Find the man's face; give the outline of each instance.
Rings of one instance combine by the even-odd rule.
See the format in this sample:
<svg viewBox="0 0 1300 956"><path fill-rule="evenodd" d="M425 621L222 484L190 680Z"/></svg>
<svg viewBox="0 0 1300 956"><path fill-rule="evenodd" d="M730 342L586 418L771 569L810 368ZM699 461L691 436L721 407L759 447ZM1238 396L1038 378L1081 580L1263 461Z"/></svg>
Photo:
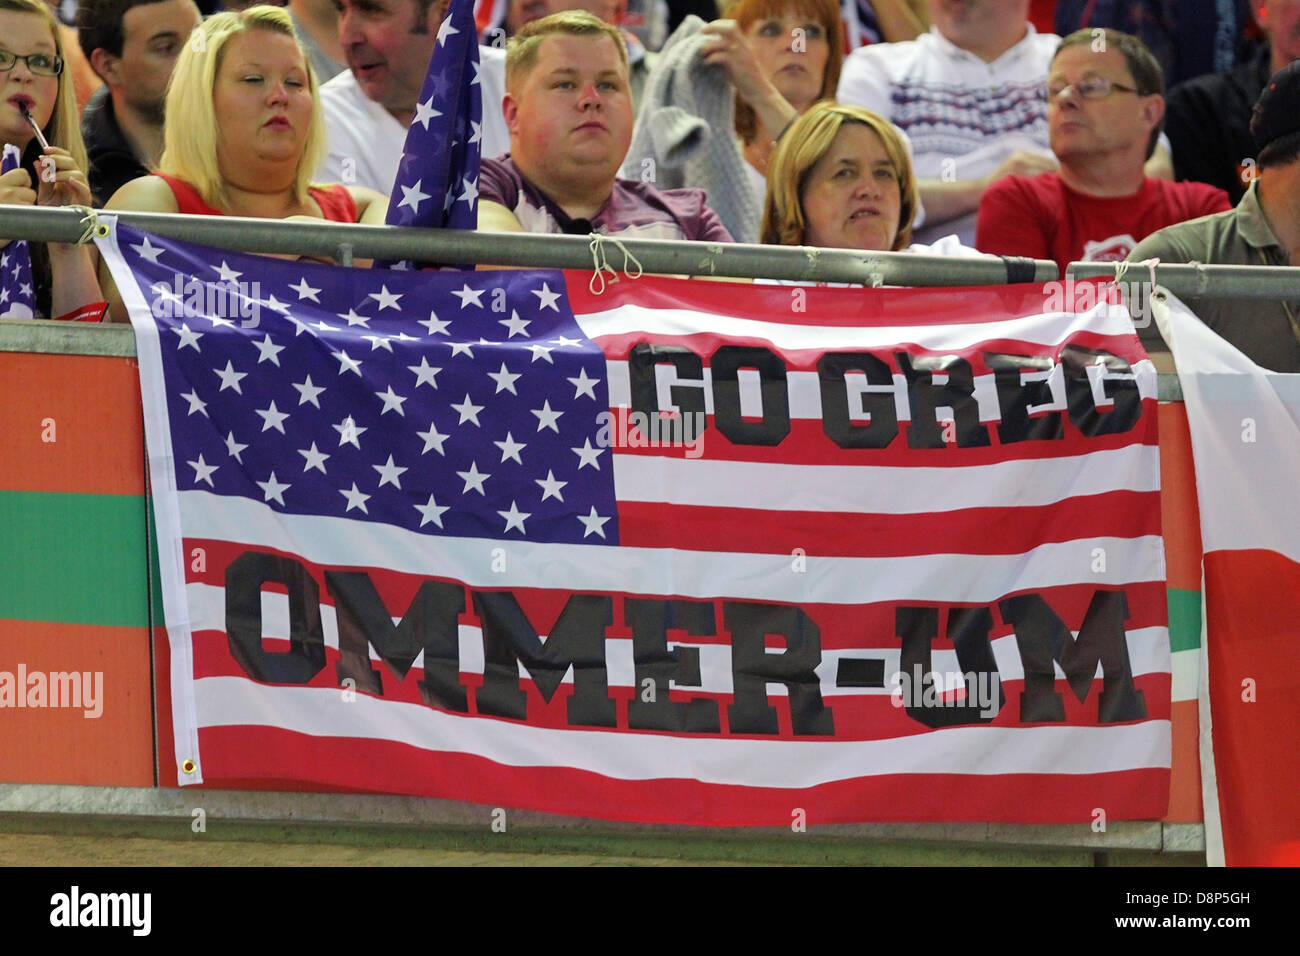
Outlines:
<svg viewBox="0 0 1300 956"><path fill-rule="evenodd" d="M1261 0L1258 13L1260 21L1267 33L1275 54L1281 52L1282 58L1288 61L1300 59L1300 0Z"/></svg>
<svg viewBox="0 0 1300 956"><path fill-rule="evenodd" d="M1144 159L1151 132L1163 115L1163 100L1157 95L1140 96L1131 91L1136 85L1122 53L1114 48L1095 53L1087 43L1068 47L1060 52L1050 65L1048 91L1071 87L1067 95L1049 96L1047 111L1051 149L1061 161L1075 161L1132 149L1137 143L1139 160ZM1113 88L1105 98L1085 99L1078 91L1078 84L1097 78L1109 80Z"/></svg>
<svg viewBox="0 0 1300 956"><path fill-rule="evenodd" d="M929 0L930 20L949 41L960 47L974 46L979 44L986 35L1024 24L1027 18L1028 0Z"/></svg>
<svg viewBox="0 0 1300 956"><path fill-rule="evenodd" d="M163 0L155 3L146 3L128 9L123 18L123 43L122 56L114 61L108 71L111 86L121 90L127 104L156 123L162 124L166 87L180 52L193 30L200 22L200 14L193 0Z"/></svg>
<svg viewBox="0 0 1300 956"><path fill-rule="evenodd" d="M634 117L628 82L628 74L614 41L608 36L577 36L558 34L545 37L539 46L537 60L531 72L520 82L518 90L505 96L505 118L510 131L513 157L538 180L607 177L611 185L630 145Z"/></svg>
<svg viewBox="0 0 1300 956"><path fill-rule="evenodd" d="M431 5L422 17L415 0L334 0L339 14L339 38L349 67L365 95L391 111L409 111L414 110L436 41L438 5Z"/></svg>

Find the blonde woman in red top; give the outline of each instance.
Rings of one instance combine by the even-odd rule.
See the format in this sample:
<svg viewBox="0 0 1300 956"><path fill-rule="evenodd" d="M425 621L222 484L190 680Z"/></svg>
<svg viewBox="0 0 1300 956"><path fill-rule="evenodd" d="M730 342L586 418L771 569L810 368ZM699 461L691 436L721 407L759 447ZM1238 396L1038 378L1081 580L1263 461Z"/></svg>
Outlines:
<svg viewBox="0 0 1300 956"><path fill-rule="evenodd" d="M157 172L127 183L107 202L105 209L289 219L298 218L383 224L388 200L374 190L355 186L311 184L310 179L326 149L326 132L319 103L317 83L293 31L289 16L282 8L262 5L210 17L196 30L178 60L167 95L164 150ZM118 320L126 319L113 293L111 313ZM107 269L101 266L101 282L108 286Z"/></svg>

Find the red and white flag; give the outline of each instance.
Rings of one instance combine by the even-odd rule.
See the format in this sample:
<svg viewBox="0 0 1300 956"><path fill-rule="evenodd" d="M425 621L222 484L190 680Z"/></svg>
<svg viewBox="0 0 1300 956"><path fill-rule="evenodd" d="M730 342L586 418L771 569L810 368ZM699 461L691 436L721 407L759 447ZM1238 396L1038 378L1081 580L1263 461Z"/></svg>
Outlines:
<svg viewBox="0 0 1300 956"><path fill-rule="evenodd" d="M101 246L137 325L169 639L159 681L171 691L177 781L417 794L600 818L724 825L867 821L1096 822L1162 816L1167 804L1170 759L1170 664L1160 518L1155 375L1121 306L1064 312L1035 287L931 291L800 288L641 278L592 295L587 274L525 271L442 274L347 270L219 253L118 228ZM182 267L230 290L254 276L261 286L240 297L242 322L213 314L216 292L167 278Z"/></svg>
<svg viewBox="0 0 1300 956"><path fill-rule="evenodd" d="M1300 509L1294 503L1300 463L1300 375L1275 373L1260 367L1203 324L1177 299L1167 294L1166 304L1156 300L1156 314L1175 358L1187 408L1195 466L1203 549L1204 632L1202 641L1201 760L1208 861L1213 865L1300 865L1300 597Z"/></svg>

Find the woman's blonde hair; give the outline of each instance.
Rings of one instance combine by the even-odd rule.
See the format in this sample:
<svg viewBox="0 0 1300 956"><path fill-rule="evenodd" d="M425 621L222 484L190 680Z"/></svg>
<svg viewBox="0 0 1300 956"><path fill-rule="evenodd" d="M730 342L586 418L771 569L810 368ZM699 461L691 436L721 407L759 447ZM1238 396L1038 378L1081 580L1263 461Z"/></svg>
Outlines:
<svg viewBox="0 0 1300 956"><path fill-rule="evenodd" d="M760 240L765 244L802 245L807 227L802 198L810 171L830 149L841 128L850 123L865 125L879 137L896 172L900 193L899 227L890 249L897 251L910 245L912 224L917 208L916 183L906 145L901 135L891 123L879 115L863 108L838 104L830 100L817 103L795 120L782 137L769 163L767 178L767 193Z"/></svg>
<svg viewBox="0 0 1300 956"><path fill-rule="evenodd" d="M196 28L177 61L168 86L165 111L164 150L157 169L192 185L209 205L218 208L226 205L227 195L217 156L218 124L213 98L216 77L222 62L224 46L233 36L256 29L287 35L300 45L288 13L281 6L257 5L241 11L229 11L212 15ZM294 185L296 200L306 203L311 177L328 150L323 113L319 100L317 79L305 54L303 58L313 105L309 130L299 162Z"/></svg>
<svg viewBox="0 0 1300 956"><path fill-rule="evenodd" d="M818 99L835 97L843 61L844 41L840 7L836 0L734 0L724 8L723 18L736 20L742 30L746 30L757 21L772 17L780 17L789 6L819 22L825 31L829 52ZM735 130L744 143L752 142L758 134L758 121L752 108L737 95L735 107Z"/></svg>
<svg viewBox="0 0 1300 956"><path fill-rule="evenodd" d="M58 25L49 8L42 0L0 0L0 10L32 14L40 17L47 25L51 33L56 53L63 60L64 68L59 75L55 106L50 118L42 131L49 143L67 150L80 170L88 172L88 162L85 148L80 131L80 116L73 85L71 65L67 60ZM39 152L39 142L33 137L32 142Z"/></svg>

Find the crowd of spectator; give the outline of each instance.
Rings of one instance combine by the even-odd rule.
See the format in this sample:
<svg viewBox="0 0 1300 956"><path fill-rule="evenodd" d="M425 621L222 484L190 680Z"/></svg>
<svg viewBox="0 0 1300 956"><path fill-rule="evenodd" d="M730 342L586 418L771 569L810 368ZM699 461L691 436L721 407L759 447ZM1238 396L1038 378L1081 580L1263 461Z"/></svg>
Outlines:
<svg viewBox="0 0 1300 956"><path fill-rule="evenodd" d="M478 0L482 104L479 226L486 229L1048 258L1058 262L1135 259L1300 265L1300 0L1232 0L1199 17L1191 2L1032 0L733 0L720 11L714 0ZM450 0L290 0L286 8L177 0L78 0L75 30L41 0L0 0L0 66L7 89L0 125L24 161L0 178L0 203L99 205L119 209L381 222ZM1300 303L1280 300L1250 312L1228 304L1207 313L1210 324L1268 367L1300 371ZM62 315L113 293L87 248L50 242L32 251L39 314Z"/></svg>

